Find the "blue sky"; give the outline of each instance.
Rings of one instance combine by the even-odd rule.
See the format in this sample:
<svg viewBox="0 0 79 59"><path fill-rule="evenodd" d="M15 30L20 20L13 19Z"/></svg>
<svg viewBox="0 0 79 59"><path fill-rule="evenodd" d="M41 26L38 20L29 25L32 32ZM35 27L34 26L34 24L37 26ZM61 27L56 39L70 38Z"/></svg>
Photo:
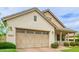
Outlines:
<svg viewBox="0 0 79 59"><path fill-rule="evenodd" d="M69 28L79 31L79 8L77 7L39 7L40 10L50 9L59 19L62 23L63 22L66 27ZM0 7L0 18L4 17L5 16L19 12L21 12L21 11L29 9L29 6L28 8L24 7L15 7L17 8L9 7Z"/></svg>

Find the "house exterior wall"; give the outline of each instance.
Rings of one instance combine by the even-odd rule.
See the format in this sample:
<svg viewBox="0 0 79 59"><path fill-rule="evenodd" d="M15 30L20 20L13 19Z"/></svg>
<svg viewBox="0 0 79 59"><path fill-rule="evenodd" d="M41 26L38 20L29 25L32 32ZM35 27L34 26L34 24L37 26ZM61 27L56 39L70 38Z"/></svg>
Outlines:
<svg viewBox="0 0 79 59"><path fill-rule="evenodd" d="M45 12L44 15L50 19L51 19L51 22L55 24L58 28L63 28L63 26L60 26L62 25L58 23L60 22L56 22L58 21L53 17L52 16L49 12Z"/></svg>
<svg viewBox="0 0 79 59"><path fill-rule="evenodd" d="M49 45L55 41L55 32L54 27L49 24L38 12L34 11L32 12L31 12L27 14L21 16L8 20L7 21L8 26L11 27L12 27L12 31L8 31L7 35L7 39L6 40L10 42L16 43L16 28L30 29L38 30L49 31L50 32L49 35ZM37 21L34 21L34 16L37 16Z"/></svg>

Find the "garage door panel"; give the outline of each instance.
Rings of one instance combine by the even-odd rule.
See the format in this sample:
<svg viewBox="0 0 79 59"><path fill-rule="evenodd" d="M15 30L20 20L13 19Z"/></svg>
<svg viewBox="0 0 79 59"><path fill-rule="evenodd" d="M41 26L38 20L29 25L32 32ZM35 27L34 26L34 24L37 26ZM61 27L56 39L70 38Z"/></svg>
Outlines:
<svg viewBox="0 0 79 59"><path fill-rule="evenodd" d="M42 46L40 47L48 47L48 43L44 43L40 45Z"/></svg>
<svg viewBox="0 0 79 59"><path fill-rule="evenodd" d="M25 44L25 38L22 37L25 37L24 33L17 33L17 48L21 48L22 47L23 48Z"/></svg>
<svg viewBox="0 0 79 59"><path fill-rule="evenodd" d="M48 41L49 42L48 38L49 40L49 37L48 32L42 32L44 31L40 32L42 31L34 31L28 30L30 31L26 30L24 30L20 29L22 30L17 30L16 34L17 32L17 37L16 35L17 39L17 48L26 48L39 47L48 47L49 45ZM21 31L21 32L20 33L20 31Z"/></svg>

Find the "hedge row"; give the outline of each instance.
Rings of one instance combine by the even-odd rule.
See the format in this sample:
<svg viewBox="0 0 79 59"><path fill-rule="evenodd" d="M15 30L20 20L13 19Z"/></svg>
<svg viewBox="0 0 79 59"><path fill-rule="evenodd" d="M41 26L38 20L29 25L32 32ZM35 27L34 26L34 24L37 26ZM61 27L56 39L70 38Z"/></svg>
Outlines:
<svg viewBox="0 0 79 59"><path fill-rule="evenodd" d="M64 46L79 46L79 42L64 42Z"/></svg>
<svg viewBox="0 0 79 59"><path fill-rule="evenodd" d="M64 42L64 46L68 47L71 46L79 46L79 42ZM58 48L59 46L60 45L56 42L51 44L51 48Z"/></svg>
<svg viewBox="0 0 79 59"><path fill-rule="evenodd" d="M8 42L0 42L0 49L15 49L16 47L16 45L12 43Z"/></svg>

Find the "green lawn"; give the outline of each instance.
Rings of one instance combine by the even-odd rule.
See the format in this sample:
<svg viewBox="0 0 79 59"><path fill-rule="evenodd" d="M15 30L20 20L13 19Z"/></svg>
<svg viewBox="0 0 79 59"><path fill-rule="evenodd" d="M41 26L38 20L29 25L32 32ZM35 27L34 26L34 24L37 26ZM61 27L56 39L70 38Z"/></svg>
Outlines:
<svg viewBox="0 0 79 59"><path fill-rule="evenodd" d="M0 49L0 52L16 52L16 49Z"/></svg>
<svg viewBox="0 0 79 59"><path fill-rule="evenodd" d="M62 51L66 52L79 52L79 47L70 47L70 49L66 49Z"/></svg>

